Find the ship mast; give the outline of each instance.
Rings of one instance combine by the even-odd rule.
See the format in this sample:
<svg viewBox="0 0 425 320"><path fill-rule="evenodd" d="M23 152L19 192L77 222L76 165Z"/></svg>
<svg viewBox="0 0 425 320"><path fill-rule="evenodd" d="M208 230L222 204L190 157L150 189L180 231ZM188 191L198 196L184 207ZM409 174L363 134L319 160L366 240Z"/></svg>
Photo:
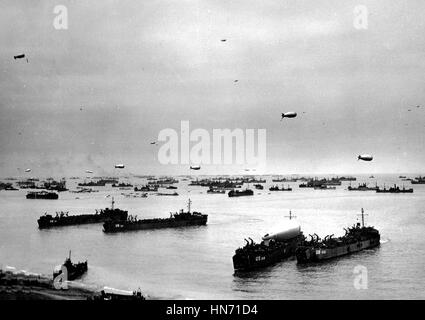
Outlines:
<svg viewBox="0 0 425 320"><path fill-rule="evenodd" d="M361 211L362 223L362 227L364 227L364 219L365 213L364 215L364 210L362 207Z"/></svg>
<svg viewBox="0 0 425 320"><path fill-rule="evenodd" d="M289 217L289 220L292 220L290 219L297 217L294 215L292 215L291 209L289 212L289 216L285 216L285 217Z"/></svg>
<svg viewBox="0 0 425 320"><path fill-rule="evenodd" d="M190 213L190 210L192 201L191 201L189 197L188 204L188 213Z"/></svg>

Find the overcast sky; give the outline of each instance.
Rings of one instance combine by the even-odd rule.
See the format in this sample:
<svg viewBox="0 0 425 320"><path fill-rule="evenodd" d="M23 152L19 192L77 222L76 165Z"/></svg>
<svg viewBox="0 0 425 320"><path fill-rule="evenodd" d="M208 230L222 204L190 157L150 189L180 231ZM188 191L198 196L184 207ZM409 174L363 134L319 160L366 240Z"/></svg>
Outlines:
<svg viewBox="0 0 425 320"><path fill-rule="evenodd" d="M157 159L158 147L150 144L164 127L180 130L180 120L189 120L191 129L203 128L211 132L215 128L267 129L267 173L349 173L422 172L425 161L424 137L425 129L425 1L311 1L290 0L260 1L237 0L183 1L160 0L129 1L65 1L1 0L0 7L0 176L23 174L24 168L31 168L34 175L83 175L87 168L101 174L114 172L113 164L125 163L127 172L146 174L191 173L187 166L162 166ZM55 30L53 8L60 3L68 8L69 30ZM365 4L369 12L368 30L357 30L353 25L355 6ZM202 173L244 173L245 166L202 166ZM298 118L280 121L280 112L297 111ZM372 153L374 162L357 162L357 154ZM13 56L24 52L30 61L14 60Z"/></svg>

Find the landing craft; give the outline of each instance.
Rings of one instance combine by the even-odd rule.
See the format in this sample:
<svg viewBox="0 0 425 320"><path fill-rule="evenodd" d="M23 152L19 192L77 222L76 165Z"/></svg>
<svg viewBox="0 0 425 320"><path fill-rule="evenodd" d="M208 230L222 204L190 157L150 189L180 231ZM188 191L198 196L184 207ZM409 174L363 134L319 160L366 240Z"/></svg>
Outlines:
<svg viewBox="0 0 425 320"><path fill-rule="evenodd" d="M125 168L124 164L119 164L115 165L115 168L121 169Z"/></svg>
<svg viewBox="0 0 425 320"><path fill-rule="evenodd" d="M362 155L360 155L358 156L358 160L368 161L372 161L373 160L373 156L366 154Z"/></svg>
<svg viewBox="0 0 425 320"><path fill-rule="evenodd" d="M281 121L285 118L294 118L298 115L297 114L296 112L285 112L287 113L283 113L281 114L282 118L281 116Z"/></svg>
<svg viewBox="0 0 425 320"><path fill-rule="evenodd" d="M25 54L22 54L14 56L15 61L16 59L20 59L25 58Z"/></svg>
<svg viewBox="0 0 425 320"><path fill-rule="evenodd" d="M190 166L190 169L193 170L200 170L201 167L199 166Z"/></svg>

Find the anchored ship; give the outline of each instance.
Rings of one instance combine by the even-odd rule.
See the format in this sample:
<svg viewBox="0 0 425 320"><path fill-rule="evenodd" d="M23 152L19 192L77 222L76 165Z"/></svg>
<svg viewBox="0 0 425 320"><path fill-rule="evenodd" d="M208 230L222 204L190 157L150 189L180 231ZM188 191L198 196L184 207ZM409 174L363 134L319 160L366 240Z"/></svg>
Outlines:
<svg viewBox="0 0 425 320"><path fill-rule="evenodd" d="M207 221L208 215L200 213L195 211L191 213L191 201L189 198L188 205L188 211L185 212L183 209L177 213L170 213L170 218L162 218L146 219L140 220L136 217L130 216L125 220L119 221L106 221L103 225L103 231L107 233L128 231L137 230L155 229L164 228L170 228L191 226L202 225L206 225Z"/></svg>
<svg viewBox="0 0 425 320"><path fill-rule="evenodd" d="M110 186L114 187L123 188L129 188L133 187L133 185L129 183L114 183Z"/></svg>
<svg viewBox="0 0 425 320"><path fill-rule="evenodd" d="M292 191L292 189L288 184L288 186L286 189L283 185L282 188L280 188L276 185L277 186L273 186L269 188L269 191Z"/></svg>
<svg viewBox="0 0 425 320"><path fill-rule="evenodd" d="M297 226L272 235L266 234L262 239L261 243L256 244L251 238L245 239L246 243L244 247L236 249L233 259L233 265L236 272L243 271L248 271L269 266L277 262L281 261L294 255L297 247L303 240L304 238L299 226ZM289 218L295 217L290 213Z"/></svg>
<svg viewBox="0 0 425 320"><path fill-rule="evenodd" d="M71 252L70 250L69 255L69 256L65 261L62 266L57 266L54 271L53 274L53 279L54 279L61 274L62 274L62 267L65 267L67 271L67 278L66 280L72 281L80 277L85 273L87 272L88 268L87 260L84 262L79 262L75 264L71 262Z"/></svg>
<svg viewBox="0 0 425 320"><path fill-rule="evenodd" d="M95 223L100 223L104 222L108 220L127 220L128 212L114 207L114 200L112 197L112 203L111 208L100 209L100 213L97 209L95 214L91 214L73 215L69 216L67 212L56 213L56 217L46 213L37 220L40 229L63 226L75 225Z"/></svg>
<svg viewBox="0 0 425 320"><path fill-rule="evenodd" d="M300 244L295 253L298 263L303 263L320 262L342 256L379 246L380 242L380 235L378 230L373 227L365 227L364 222L364 210L362 209L361 218L362 216L362 224L358 223L352 227L345 229L345 235L338 238L333 238L333 235L327 235L324 239L320 239L316 234L314 236L310 235L311 239Z"/></svg>
<svg viewBox="0 0 425 320"><path fill-rule="evenodd" d="M210 194L224 194L225 192L225 190L216 188L214 188L211 186L210 186L208 191L207 189L207 193Z"/></svg>
<svg viewBox="0 0 425 320"><path fill-rule="evenodd" d="M27 199L43 199L54 200L59 198L58 194L54 192L41 191L39 192L28 192L26 196Z"/></svg>
<svg viewBox="0 0 425 320"><path fill-rule="evenodd" d="M101 180L97 181L93 181L85 182L78 183L78 186L87 187L104 187L106 185L105 181L100 181Z"/></svg>
<svg viewBox="0 0 425 320"><path fill-rule="evenodd" d="M316 190L336 190L336 187L335 186L321 185L319 186L314 186L313 189Z"/></svg>
<svg viewBox="0 0 425 320"><path fill-rule="evenodd" d="M378 187L376 188L376 192L379 193L413 193L413 188L407 189L403 186L402 190L399 186L398 186L394 184L394 186L388 189L384 186L383 190Z"/></svg>
<svg viewBox="0 0 425 320"><path fill-rule="evenodd" d="M369 187L368 188L367 183L362 183L364 184L359 184L358 187L356 187L348 186L347 190L352 191L374 191L378 190L378 186L373 187Z"/></svg>
<svg viewBox="0 0 425 320"><path fill-rule="evenodd" d="M425 177L419 176L420 177L416 177L416 178L411 180L411 184L425 184Z"/></svg>
<svg viewBox="0 0 425 320"><path fill-rule="evenodd" d="M145 186L138 187L134 187L134 191L136 192L140 191L145 192L157 192L158 190L158 186L148 185L143 185Z"/></svg>
<svg viewBox="0 0 425 320"><path fill-rule="evenodd" d="M247 196L251 196L255 194L254 193L251 189L246 189L241 191L237 190L233 190L229 191L228 196L231 197Z"/></svg>

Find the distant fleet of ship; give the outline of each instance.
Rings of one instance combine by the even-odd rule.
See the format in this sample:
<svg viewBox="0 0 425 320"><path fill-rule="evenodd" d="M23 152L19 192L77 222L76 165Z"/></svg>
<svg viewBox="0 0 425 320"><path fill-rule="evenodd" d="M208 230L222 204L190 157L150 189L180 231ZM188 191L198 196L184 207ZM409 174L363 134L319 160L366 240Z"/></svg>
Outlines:
<svg viewBox="0 0 425 320"><path fill-rule="evenodd" d="M245 272L270 266L280 261L293 257L301 264L310 263L317 263L379 246L380 242L380 232L372 226L365 226L363 209L361 210L362 222L345 229L345 235L340 237L329 235L322 239L316 234L304 236L300 226L286 229L270 235L266 234L259 243L255 243L251 238L245 239L246 244L236 250L232 259L235 272ZM39 229L98 223L103 225L103 232L110 233L167 228L177 228L203 226L207 225L208 215L191 209L191 202L189 198L187 210L172 213L166 218L140 219L126 211L114 207L114 198L112 197L111 207L98 210L94 213L76 214L60 211L54 215L46 213L37 219ZM135 192L121 194L127 197L146 197L151 194L162 196L178 196L177 192L163 192L158 189L176 190L179 180L171 177L156 178L149 176L145 185L137 186L110 177L94 179L78 183L77 190L69 190L74 193L88 193L100 191L92 188L107 186L126 190L130 189ZM301 181L299 188L311 188L315 190L334 190L344 182L350 182L347 191L373 191L377 193L414 193L413 188L401 187L395 184L389 187L385 185L381 188L376 181L374 186L369 186L367 182L360 183L356 186L352 186L351 182L356 181L356 177L311 178L304 177L272 177L272 183L296 182ZM188 176L181 179L188 182L189 186L208 187L207 194L223 194L227 193L228 197L254 196L254 191L248 187L250 183L261 192L265 187L266 179L251 176L249 177L218 177L190 180ZM51 179L41 182L37 179L32 178L23 181L11 182L0 182L0 190L15 191L21 189L32 189L26 195L26 199L58 199L61 192L67 191L65 178L58 181ZM73 264L70 255L62 265L55 269L53 275L54 279L60 276L63 268L66 267L68 280L75 280L88 271L88 261ZM103 291L100 299L143 299L140 292L125 295ZM274 184L269 186L268 193L283 191L292 192L294 187ZM403 181L409 181L413 184L425 184L425 178L421 176L411 179L404 176L398 176ZM293 218L291 211L289 217Z"/></svg>

